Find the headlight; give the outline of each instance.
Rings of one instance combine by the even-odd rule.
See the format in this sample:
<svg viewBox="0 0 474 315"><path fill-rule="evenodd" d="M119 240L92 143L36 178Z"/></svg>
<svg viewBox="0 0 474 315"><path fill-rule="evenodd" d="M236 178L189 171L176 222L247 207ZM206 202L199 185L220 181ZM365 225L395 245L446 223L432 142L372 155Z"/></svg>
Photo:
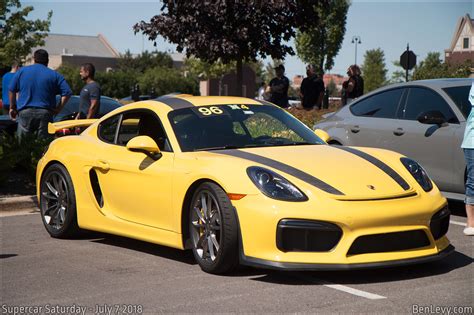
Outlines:
<svg viewBox="0 0 474 315"><path fill-rule="evenodd" d="M300 190L290 182L281 176L274 172L270 170L264 168L258 167L250 167L247 169L247 173L253 182L259 189L262 193L271 198L279 200L288 201L307 201L308 199L306 195Z"/></svg>
<svg viewBox="0 0 474 315"><path fill-rule="evenodd" d="M402 163L412 175L415 179L426 192L430 191L433 187L432 183L428 175L424 169L415 161L411 159L407 158L402 158L400 159Z"/></svg>

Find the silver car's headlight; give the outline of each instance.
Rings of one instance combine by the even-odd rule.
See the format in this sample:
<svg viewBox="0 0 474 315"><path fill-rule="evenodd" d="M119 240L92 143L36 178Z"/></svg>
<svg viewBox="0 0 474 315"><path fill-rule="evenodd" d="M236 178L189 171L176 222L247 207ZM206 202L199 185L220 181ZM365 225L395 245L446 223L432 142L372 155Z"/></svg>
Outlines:
<svg viewBox="0 0 474 315"><path fill-rule="evenodd" d="M261 167L250 167L246 170L248 175L252 181L259 189L262 193L271 198L279 200L288 201L307 201L308 197L299 189L294 185L283 177L272 171Z"/></svg>
<svg viewBox="0 0 474 315"><path fill-rule="evenodd" d="M425 170L415 161L411 159L407 158L402 158L400 159L402 163L412 175L415 179L426 192L430 191L433 187L432 181L431 180Z"/></svg>

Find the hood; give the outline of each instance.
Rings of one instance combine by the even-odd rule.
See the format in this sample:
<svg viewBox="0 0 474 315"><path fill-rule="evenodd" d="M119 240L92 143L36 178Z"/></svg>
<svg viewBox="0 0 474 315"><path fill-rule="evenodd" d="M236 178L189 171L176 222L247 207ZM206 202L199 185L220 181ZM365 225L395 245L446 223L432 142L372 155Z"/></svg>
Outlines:
<svg viewBox="0 0 474 315"><path fill-rule="evenodd" d="M316 189L327 194L336 199L343 200L366 200L398 198L417 194L414 190L402 176L385 162L359 149L347 147L339 147L324 145L290 146L227 150L210 151L209 154L230 157L248 161L248 166L260 166L271 169L287 178L301 189L307 188L312 190ZM304 182L303 186L299 182Z"/></svg>

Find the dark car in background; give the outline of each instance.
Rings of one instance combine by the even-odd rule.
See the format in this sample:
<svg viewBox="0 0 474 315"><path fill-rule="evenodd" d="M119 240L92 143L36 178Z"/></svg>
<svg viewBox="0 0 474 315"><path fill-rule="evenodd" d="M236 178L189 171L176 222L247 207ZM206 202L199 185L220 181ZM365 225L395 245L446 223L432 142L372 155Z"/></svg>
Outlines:
<svg viewBox="0 0 474 315"><path fill-rule="evenodd" d="M54 122L74 119L79 111L79 105L80 99L78 95L73 95L60 113L54 117ZM113 110L123 105L115 100L109 97L105 96L101 96L99 114L99 118ZM4 131L10 134L12 134L16 131L17 127L17 122L10 119L9 115L0 115L0 132ZM58 104L60 100L60 96L56 96L56 100Z"/></svg>
<svg viewBox="0 0 474 315"><path fill-rule="evenodd" d="M327 132L331 138L328 144L384 148L401 153L418 161L425 169L448 198L462 200L464 197L466 169L466 164L461 146L467 119L471 109L471 105L468 100L469 91L474 79L437 79L434 80L415 81L387 86L376 90L354 101L315 125L313 129L321 129Z"/></svg>

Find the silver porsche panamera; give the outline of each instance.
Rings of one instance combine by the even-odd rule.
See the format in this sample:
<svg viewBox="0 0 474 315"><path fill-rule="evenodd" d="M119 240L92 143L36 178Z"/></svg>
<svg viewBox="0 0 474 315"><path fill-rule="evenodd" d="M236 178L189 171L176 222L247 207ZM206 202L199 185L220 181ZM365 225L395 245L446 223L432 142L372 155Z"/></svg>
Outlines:
<svg viewBox="0 0 474 315"><path fill-rule="evenodd" d="M448 198L461 200L464 198L466 165L461 147L467 118L471 109L471 105L468 100L469 91L474 79L438 79L396 84L378 89L360 98L319 122L313 128L327 131L331 138L330 144L339 145L376 147L397 151L418 161L425 169Z"/></svg>

